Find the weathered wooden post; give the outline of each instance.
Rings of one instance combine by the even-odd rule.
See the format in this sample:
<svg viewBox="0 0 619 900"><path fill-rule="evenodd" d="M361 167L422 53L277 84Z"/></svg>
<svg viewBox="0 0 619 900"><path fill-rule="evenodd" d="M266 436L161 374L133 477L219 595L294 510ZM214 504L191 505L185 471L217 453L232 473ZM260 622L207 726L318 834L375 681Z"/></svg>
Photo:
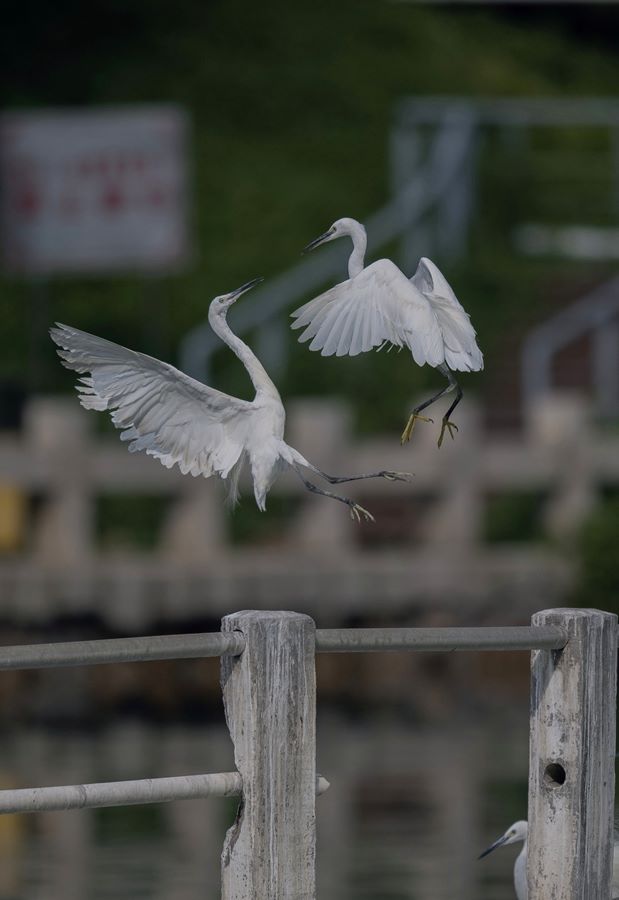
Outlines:
<svg viewBox="0 0 619 900"><path fill-rule="evenodd" d="M243 795L235 823L227 833L222 856L222 899L228 900L312 900L315 896L315 624L308 616L290 612L244 611L225 616L222 622L222 632L240 631L246 640L242 656L222 656L222 685L226 717L234 745L236 766L242 777Z"/></svg>
<svg viewBox="0 0 619 900"><path fill-rule="evenodd" d="M578 609L555 609L538 612L531 618L534 626L551 625L564 627L569 643L560 651L537 650L532 653L531 727L530 735L528 869L529 900L608 900L610 893L613 835L617 644L617 616L606 612Z"/></svg>

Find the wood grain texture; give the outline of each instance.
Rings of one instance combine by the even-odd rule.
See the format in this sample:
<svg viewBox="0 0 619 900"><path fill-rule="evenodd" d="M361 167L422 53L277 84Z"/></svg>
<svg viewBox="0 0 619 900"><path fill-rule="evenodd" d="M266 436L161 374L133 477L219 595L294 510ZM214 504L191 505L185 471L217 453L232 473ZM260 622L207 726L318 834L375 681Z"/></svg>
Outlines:
<svg viewBox="0 0 619 900"><path fill-rule="evenodd" d="M315 896L315 628L313 620L307 616L289 612L244 611L227 616L222 621L222 632L241 631L246 641L242 656L222 658L222 685L226 717L234 745L235 760L243 782L243 796L235 823L227 833L222 856L222 900L312 900Z"/></svg>
<svg viewBox="0 0 619 900"><path fill-rule="evenodd" d="M531 624L538 626L556 625L567 629L568 643L562 651L538 650L532 653L531 718L529 788L528 884L530 900L608 900L610 893L613 835L617 645L617 616L596 610L555 609L536 613Z"/></svg>

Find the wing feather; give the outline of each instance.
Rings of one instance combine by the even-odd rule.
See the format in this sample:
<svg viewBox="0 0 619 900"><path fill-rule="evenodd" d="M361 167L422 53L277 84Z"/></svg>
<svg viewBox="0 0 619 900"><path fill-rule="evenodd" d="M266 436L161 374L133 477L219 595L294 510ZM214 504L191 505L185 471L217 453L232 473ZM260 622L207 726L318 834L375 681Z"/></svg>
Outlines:
<svg viewBox="0 0 619 900"><path fill-rule="evenodd" d="M386 341L398 346L408 346L419 366L428 363L434 367L444 362L445 357L442 338L436 315L427 300L415 285L389 260L379 260L364 269L360 274L337 285L303 306L291 315L296 318L292 328L305 328L299 339L303 342L311 339L310 350L321 350L322 355L356 355L382 345Z"/></svg>
<svg viewBox="0 0 619 900"><path fill-rule="evenodd" d="M445 347L445 360L450 369L458 371L477 371L483 369L483 356L476 343L476 333L469 316L457 299L449 283L436 265L428 258L421 258L417 270L411 280L412 284L426 296L438 320Z"/></svg>
<svg viewBox="0 0 619 900"><path fill-rule="evenodd" d="M352 350L352 341L356 323L359 317L357 316L354 307L349 309L342 326L341 331L336 350L336 355L341 356L345 355Z"/></svg>
<svg viewBox="0 0 619 900"><path fill-rule="evenodd" d="M351 337L350 348L350 356L357 356L362 350L364 339L364 335L366 328L366 321L371 322L371 316L364 317L356 316L354 319L354 323Z"/></svg>
<svg viewBox="0 0 619 900"><path fill-rule="evenodd" d="M422 258L415 274L410 282L390 260L380 260L365 268L360 274L337 285L305 304L292 314L295 320L291 327L304 329L299 338L301 342L310 341L310 350L320 350L322 355L356 355L381 346L386 342L399 347L407 346L416 363L435 366L445 363L454 371L476 371L483 368L483 356L476 343L476 333L466 312L457 299L447 280L431 260Z"/></svg>
<svg viewBox="0 0 619 900"><path fill-rule="evenodd" d="M169 468L177 464L183 474L210 476L215 473L224 479L234 470L231 490L236 499L239 468L242 464L254 406L249 402L232 397L196 381L167 363L71 327L59 324L49 331L64 365L82 375L77 385L80 402L86 409L109 410L114 425L121 430L120 439L128 442L130 452L144 451Z"/></svg>

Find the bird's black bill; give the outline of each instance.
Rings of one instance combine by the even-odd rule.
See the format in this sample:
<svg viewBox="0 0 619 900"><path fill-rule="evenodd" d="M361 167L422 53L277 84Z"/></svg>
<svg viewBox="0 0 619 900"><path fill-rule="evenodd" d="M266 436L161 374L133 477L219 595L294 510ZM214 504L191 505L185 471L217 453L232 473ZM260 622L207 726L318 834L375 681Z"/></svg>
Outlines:
<svg viewBox="0 0 619 900"><path fill-rule="evenodd" d="M325 241L331 236L332 232L333 231L329 230L312 241L303 248L302 254L309 252L317 247Z"/></svg>
<svg viewBox="0 0 619 900"><path fill-rule="evenodd" d="M244 293L248 291L263 281L264 281L264 277L258 277L242 285L242 286L231 292L229 296L236 299Z"/></svg>
<svg viewBox="0 0 619 900"><path fill-rule="evenodd" d="M485 850L479 855L478 860L482 859L488 855L493 851L504 844L508 837L504 835L496 841Z"/></svg>

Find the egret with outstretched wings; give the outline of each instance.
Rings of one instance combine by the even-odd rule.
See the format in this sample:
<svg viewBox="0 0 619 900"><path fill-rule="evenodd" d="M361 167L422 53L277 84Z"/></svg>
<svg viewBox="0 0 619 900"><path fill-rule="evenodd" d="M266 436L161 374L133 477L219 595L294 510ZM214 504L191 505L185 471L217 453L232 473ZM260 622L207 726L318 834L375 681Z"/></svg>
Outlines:
<svg viewBox="0 0 619 900"><path fill-rule="evenodd" d="M304 328L299 341L311 341L309 347L325 356L353 356L388 344L409 349L416 363L421 366L427 364L438 369L448 380L447 386L412 411L401 438L403 444L409 440L416 420L433 421L419 414L446 393L456 390L456 397L443 418L438 444L440 448L446 429L452 438L457 427L449 418L463 396L453 371L480 371L483 367L483 356L476 343L476 333L466 312L457 299L451 287L436 265L426 258L422 258L413 277L409 280L392 261L384 258L364 267L367 240L364 226L350 217L336 220L329 230L307 245L306 252L341 236L351 236L353 249L348 262L349 278L305 304L294 312L293 328Z"/></svg>
<svg viewBox="0 0 619 900"><path fill-rule="evenodd" d="M167 363L60 323L49 331L65 366L80 373L78 388L80 402L86 409L107 410L131 452L143 450L169 468L178 465L182 473L206 477L217 475L227 483L230 501L237 502L239 477L245 463L249 464L257 506L265 511L266 496L277 475L287 467L293 468L309 491L341 501L347 505L353 518L371 520L371 514L353 500L321 489L307 479L302 470L307 469L332 484L376 477L394 481L408 481L411 475L387 471L351 476L330 476L320 470L284 441L285 411L278 391L252 350L232 332L226 321L228 309L246 291L263 279L255 279L232 292L214 299L209 306L209 321L212 328L245 365L256 392L252 402L230 396L197 381Z"/></svg>

